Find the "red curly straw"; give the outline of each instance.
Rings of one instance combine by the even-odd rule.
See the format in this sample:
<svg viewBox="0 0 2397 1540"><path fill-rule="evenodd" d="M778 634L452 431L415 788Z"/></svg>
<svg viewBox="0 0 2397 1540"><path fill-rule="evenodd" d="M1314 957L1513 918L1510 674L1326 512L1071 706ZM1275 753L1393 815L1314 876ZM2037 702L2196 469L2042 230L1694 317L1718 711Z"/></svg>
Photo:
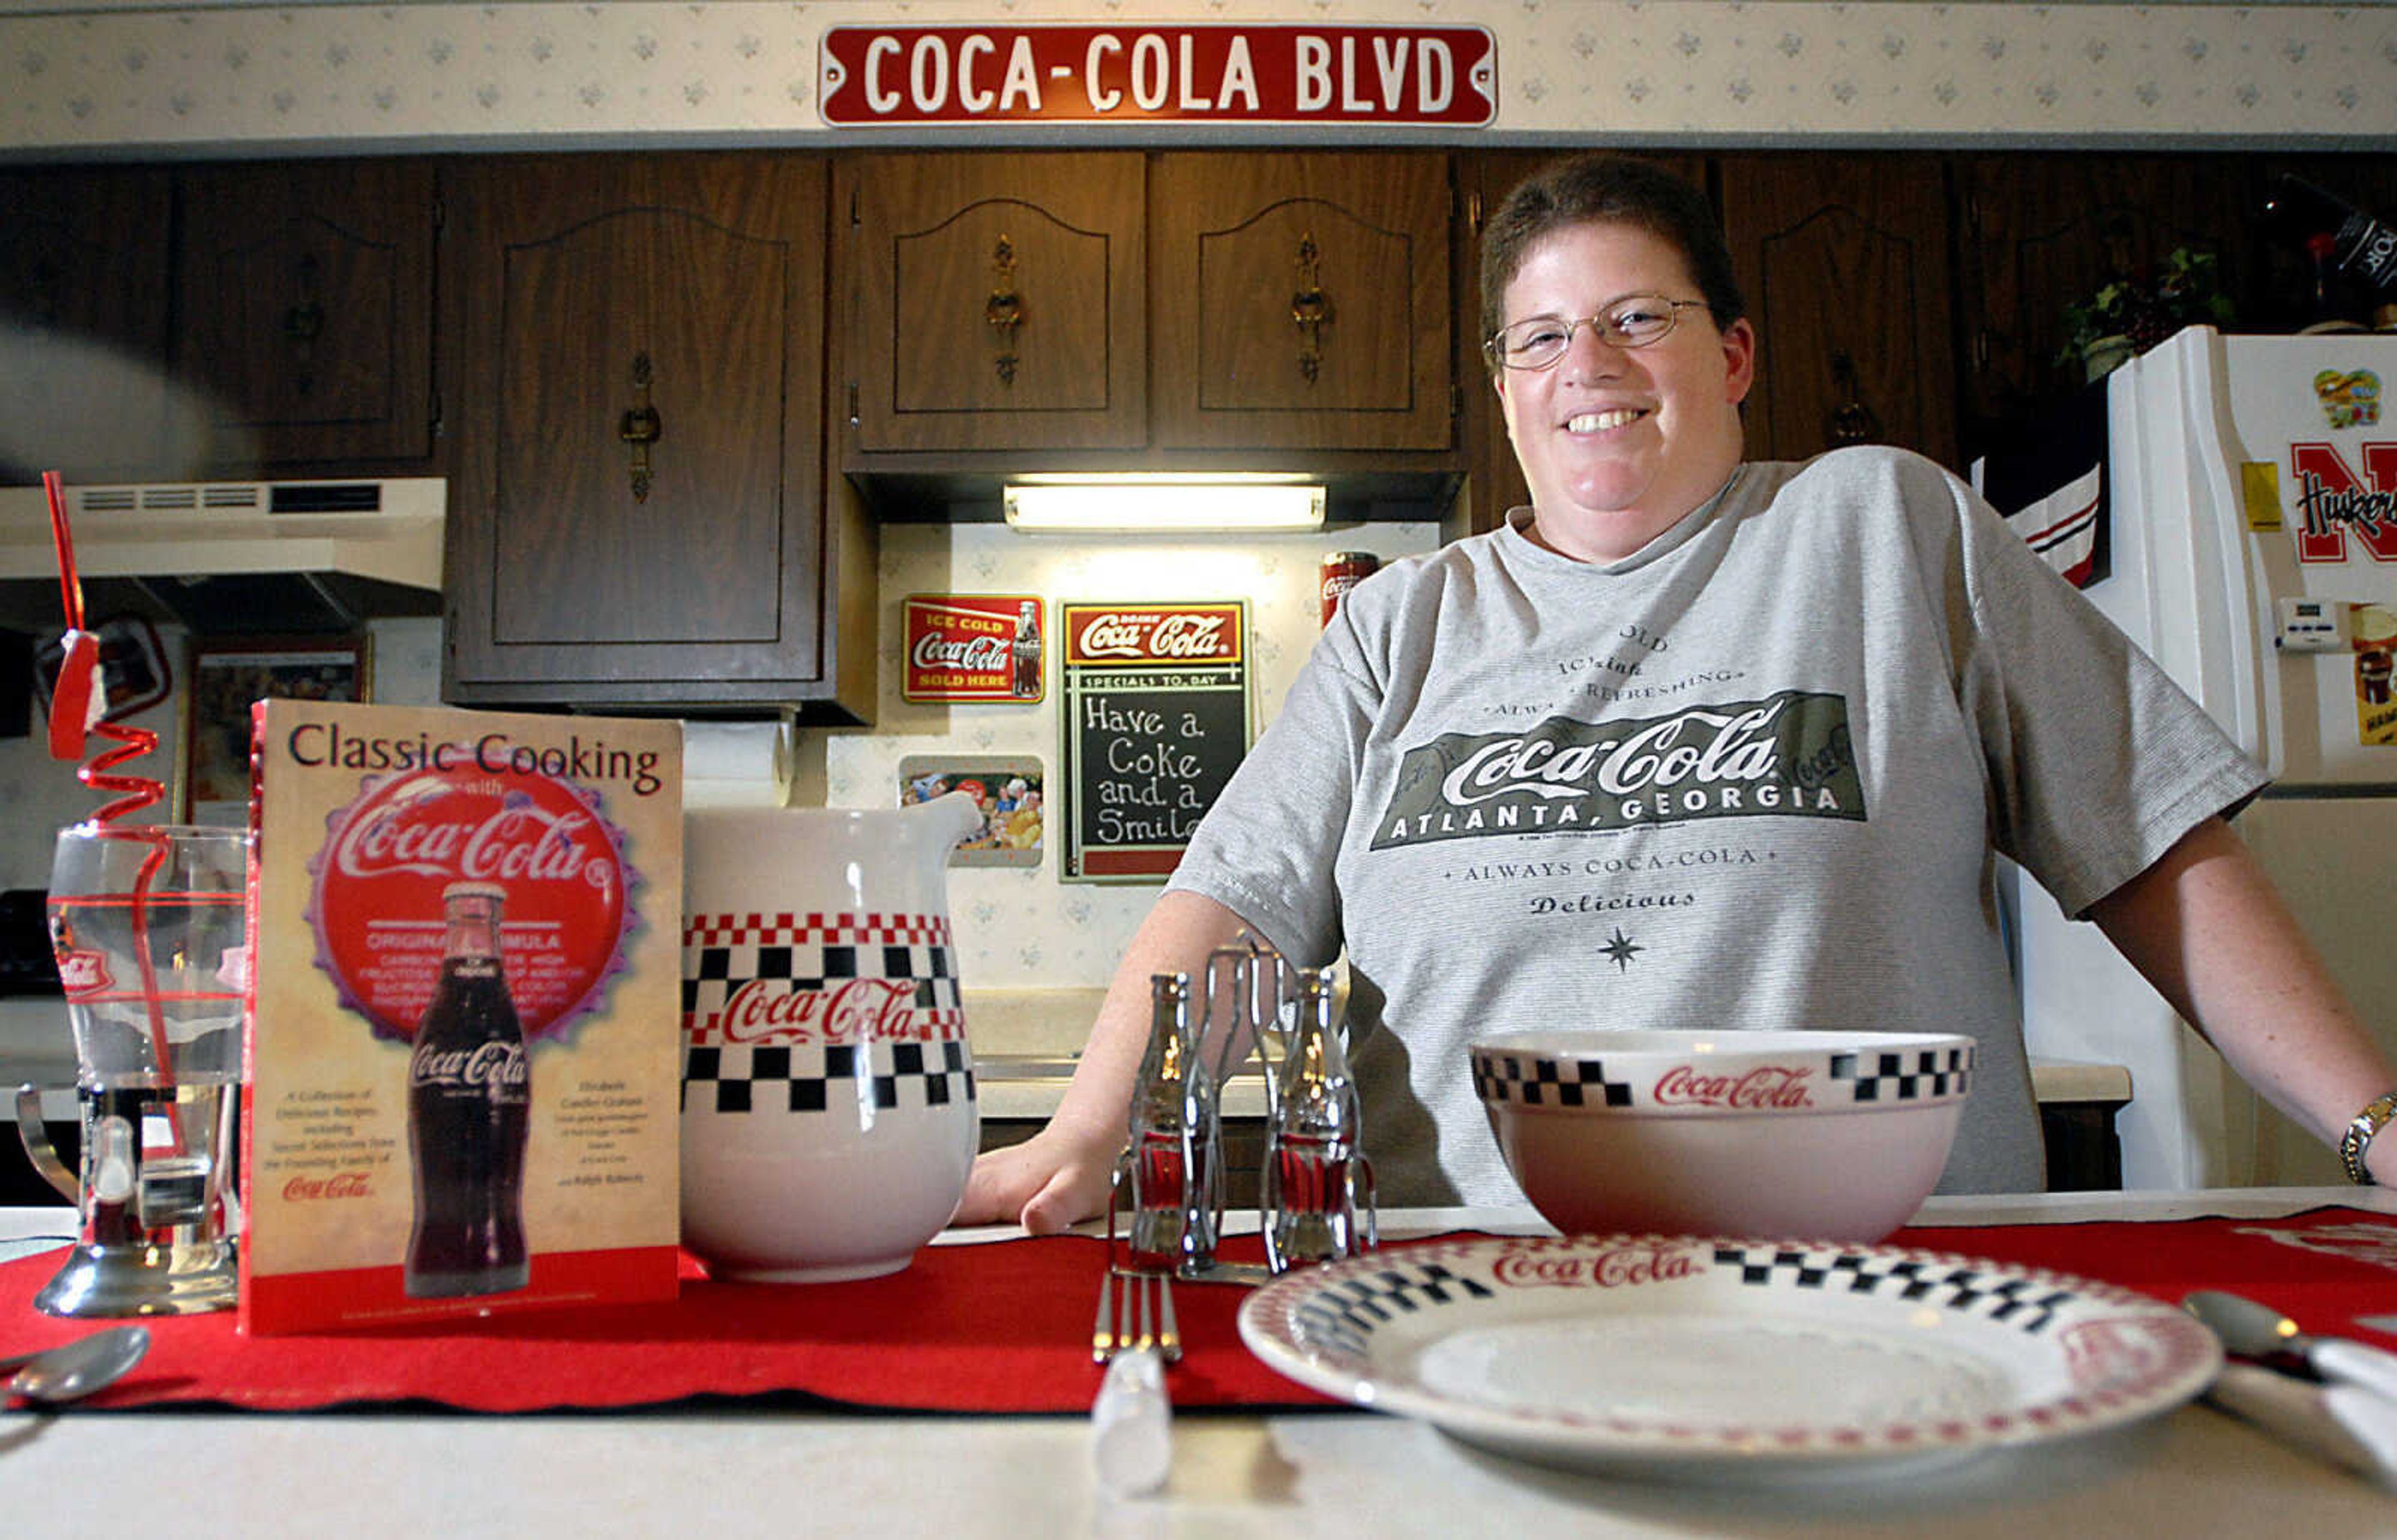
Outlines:
<svg viewBox="0 0 2397 1540"><path fill-rule="evenodd" d="M99 837L138 840L148 846L136 874L130 897L132 934L142 998L147 1004L154 1063L162 1073L173 1063L163 1014L156 968L150 944L149 912L153 880L167 858L167 835L154 825L96 829ZM154 752L158 741L155 731L103 721L92 726L90 733L114 740L117 746L95 756L78 769L78 779L94 790L121 794L94 813L90 824L104 825L164 800L165 786L154 779L110 773L117 766ZM85 608L66 511L61 474L52 470L43 474L60 570L66 623L71 632L85 630ZM175 1144L180 1151L181 1131L175 1131ZM103 682L95 679L93 690L104 690ZM61 907L75 901L60 901Z"/></svg>

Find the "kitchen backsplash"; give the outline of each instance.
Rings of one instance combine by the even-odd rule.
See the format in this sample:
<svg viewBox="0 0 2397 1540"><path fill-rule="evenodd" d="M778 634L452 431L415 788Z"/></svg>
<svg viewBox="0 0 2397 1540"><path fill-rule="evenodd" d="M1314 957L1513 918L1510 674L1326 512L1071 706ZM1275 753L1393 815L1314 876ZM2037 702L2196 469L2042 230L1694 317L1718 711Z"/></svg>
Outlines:
<svg viewBox="0 0 2397 1540"><path fill-rule="evenodd" d="M1369 550L1384 560L1436 548L1440 530L1434 523L1377 523L1320 534L1176 540L1025 536L1003 525L886 525L881 535L878 713L873 730L801 730L793 799L838 807L895 806L902 758L913 754L1033 757L1055 778L1061 729L1055 640L1048 651L1049 690L1039 704L922 704L901 700L902 601L914 593L1041 595L1053 627L1056 600L1245 600L1251 620L1252 718L1258 729L1270 719L1320 631L1318 581L1321 557L1328 550ZM954 869L950 895L963 983L973 991L1085 991L1104 987L1127 940L1159 891L1157 883L1106 885L1059 881L1054 807L1037 866ZM76 780L74 765L50 759L38 720L32 735L0 740L0 887L46 887L55 830L89 816L104 800ZM442 628L435 619L400 619L371 623L370 697L410 704L438 699ZM172 697L131 720L160 734L157 751L127 769L173 784L181 749L188 636L162 627L161 639L178 685Z"/></svg>
<svg viewBox="0 0 2397 1540"><path fill-rule="evenodd" d="M1440 527L1430 523L1377 523L1328 533L1188 540L1076 538L1024 535L998 524L885 525L881 534L879 700L875 730L803 734L799 800L812 800L812 775L822 774L822 801L836 808L896 806L903 757L939 754L1038 757L1052 787L1058 779L1061 722L1055 639L1047 649L1047 697L1038 704L922 704L901 700L901 604L909 594L1038 594L1053 626L1057 601L1246 600L1251 623L1252 716L1258 729L1271 719L1321 630L1318 582L1322 556L1332 550L1370 550L1385 561L1437 547ZM1160 891L1157 883L1120 885L1059 881L1057 799L1053 798L1038 867L957 867L951 872L949 896L962 983L969 991L1077 990L1105 986L1125 944Z"/></svg>

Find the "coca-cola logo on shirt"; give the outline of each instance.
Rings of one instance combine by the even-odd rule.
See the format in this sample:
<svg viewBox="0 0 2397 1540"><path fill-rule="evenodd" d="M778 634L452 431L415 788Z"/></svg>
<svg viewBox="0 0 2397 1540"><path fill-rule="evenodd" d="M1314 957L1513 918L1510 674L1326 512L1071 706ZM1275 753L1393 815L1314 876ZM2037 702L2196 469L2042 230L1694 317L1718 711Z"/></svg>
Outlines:
<svg viewBox="0 0 2397 1540"><path fill-rule="evenodd" d="M1704 1106L1732 1110L1788 1110L1814 1106L1810 1089L1811 1068L1800 1066L1759 1066L1734 1074L1710 1073L1687 1064L1671 1067L1657 1080L1654 1094L1658 1106Z"/></svg>
<svg viewBox="0 0 2397 1540"><path fill-rule="evenodd" d="M410 1041L434 995L446 940L442 890L459 881L495 882L506 890L502 917L502 952L506 981L528 1041L564 1035L602 998L609 980L624 966L623 945L635 915L629 894L639 879L624 860L622 833L603 816L597 793L505 757L485 755L474 766L368 780L358 799L328 818L327 839L313 861L312 924L318 943L317 964L332 976L344 1003L367 1017L378 1038Z"/></svg>

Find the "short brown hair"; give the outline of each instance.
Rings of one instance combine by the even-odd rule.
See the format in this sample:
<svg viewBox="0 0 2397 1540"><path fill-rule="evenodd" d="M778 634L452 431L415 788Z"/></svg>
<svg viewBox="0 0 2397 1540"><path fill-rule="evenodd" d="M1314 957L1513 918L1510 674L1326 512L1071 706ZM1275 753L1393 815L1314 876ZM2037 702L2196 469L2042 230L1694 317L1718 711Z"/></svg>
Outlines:
<svg viewBox="0 0 2397 1540"><path fill-rule="evenodd" d="M1494 334L1505 323L1504 294L1534 244L1560 229L1584 223L1609 222L1634 225L1669 243L1682 255L1718 328L1726 329L1747 314L1722 230L1703 191L1654 163L1615 154L1586 154L1553 162L1514 187L1492 217L1482 235L1480 281L1483 337Z"/></svg>

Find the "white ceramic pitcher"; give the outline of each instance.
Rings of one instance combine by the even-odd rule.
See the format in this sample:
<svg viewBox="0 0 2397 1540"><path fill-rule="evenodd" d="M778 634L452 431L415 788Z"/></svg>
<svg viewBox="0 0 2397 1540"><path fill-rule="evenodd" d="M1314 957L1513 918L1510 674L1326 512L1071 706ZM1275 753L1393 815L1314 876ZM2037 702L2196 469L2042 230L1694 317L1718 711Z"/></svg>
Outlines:
<svg viewBox="0 0 2397 1540"><path fill-rule="evenodd" d="M979 1139L979 1120L946 903L946 857L982 819L973 797L961 792L900 810L725 809L686 812L683 978L684 1068L681 1139L682 1239L716 1277L765 1281L832 1281L896 1272L946 1223L959 1200Z"/></svg>

